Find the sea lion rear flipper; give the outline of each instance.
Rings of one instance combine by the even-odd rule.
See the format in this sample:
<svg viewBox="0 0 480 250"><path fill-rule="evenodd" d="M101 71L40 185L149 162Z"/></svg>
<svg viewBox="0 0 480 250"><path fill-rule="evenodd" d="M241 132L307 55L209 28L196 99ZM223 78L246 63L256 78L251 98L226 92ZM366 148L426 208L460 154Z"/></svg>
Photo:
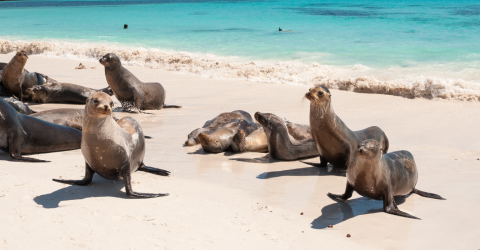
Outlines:
<svg viewBox="0 0 480 250"><path fill-rule="evenodd" d="M148 167L143 164L142 165L137 171L142 171L158 175L164 176L168 176L170 175L170 171L165 170L151 167Z"/></svg>
<svg viewBox="0 0 480 250"><path fill-rule="evenodd" d="M127 168L127 170L123 172L123 176L126 192L129 197L136 198L152 198L166 196L170 195L168 193L162 194L155 194L141 193L137 193L133 191L131 184L131 174L129 170Z"/></svg>
<svg viewBox="0 0 480 250"><path fill-rule="evenodd" d="M61 183L73 185L78 185L82 186L90 184L93 178L94 173L96 173L91 168L86 162L85 171L85 177L81 180L67 180L51 179L54 181Z"/></svg>
<svg viewBox="0 0 480 250"><path fill-rule="evenodd" d="M446 200L446 199L436 194L426 192L418 190L419 189L415 189L411 192L417 194L424 197L431 198L435 199Z"/></svg>
<svg viewBox="0 0 480 250"><path fill-rule="evenodd" d="M170 105L164 104L162 108L182 108L182 106L174 105Z"/></svg>

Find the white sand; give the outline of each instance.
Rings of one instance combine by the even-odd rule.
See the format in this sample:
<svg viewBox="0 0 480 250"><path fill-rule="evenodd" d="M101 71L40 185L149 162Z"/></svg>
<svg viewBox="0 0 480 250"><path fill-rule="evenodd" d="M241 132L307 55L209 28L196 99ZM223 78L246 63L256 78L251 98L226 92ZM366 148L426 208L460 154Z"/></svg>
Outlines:
<svg viewBox="0 0 480 250"><path fill-rule="evenodd" d="M337 203L326 196L326 192L343 193L346 181L336 169L330 172L299 162L256 163L234 160L262 158L266 153L225 154L202 154L197 152L201 147L182 147L189 133L222 112L240 109L253 113L257 111L274 113L293 122L308 124L309 101L301 101L307 87L207 79L144 68L128 67L142 81L160 81L167 90L167 104L180 104L185 108L153 111L154 115L116 113L117 117L131 115L142 125L145 134L154 137L147 141L146 165L172 170L173 176L165 178L137 171L133 176L133 189L139 192L168 192L171 196L152 199L131 199L126 196L123 181L108 181L96 175L91 185L85 187L65 185L53 182L52 178L81 179L84 175L84 161L80 150L36 155L32 157L53 161L49 163L25 163L11 161L8 154L0 151L0 249L373 249L478 249L480 245L480 198L480 132L480 103L438 100L410 99L392 96L364 94L331 90L334 110L353 131L376 125L385 130L390 142L390 152L403 149L413 152L419 171L418 189L439 194L448 200L442 201L411 195L398 208L423 219L413 220L380 212L383 202L366 199L355 194L347 204ZM30 56L26 69L41 72L57 80L97 88L107 87L102 64L89 62L82 63L97 69L75 70L80 61ZM33 110L40 111L62 107L83 108L83 105L45 104L32 106ZM0 62L9 62L10 55L0 55ZM319 162L314 158L308 162Z"/></svg>

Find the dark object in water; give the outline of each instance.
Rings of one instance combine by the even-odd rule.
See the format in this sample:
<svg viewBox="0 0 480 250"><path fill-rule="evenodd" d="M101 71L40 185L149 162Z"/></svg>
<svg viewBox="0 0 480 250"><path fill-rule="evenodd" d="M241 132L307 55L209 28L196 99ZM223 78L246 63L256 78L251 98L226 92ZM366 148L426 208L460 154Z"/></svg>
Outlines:
<svg viewBox="0 0 480 250"><path fill-rule="evenodd" d="M128 29L128 24L124 24L124 29Z"/></svg>

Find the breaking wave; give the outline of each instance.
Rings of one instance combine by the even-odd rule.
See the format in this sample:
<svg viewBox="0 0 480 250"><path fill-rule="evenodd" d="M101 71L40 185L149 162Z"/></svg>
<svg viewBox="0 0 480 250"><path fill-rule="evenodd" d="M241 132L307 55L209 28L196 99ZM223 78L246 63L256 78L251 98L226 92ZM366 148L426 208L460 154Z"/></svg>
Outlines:
<svg viewBox="0 0 480 250"><path fill-rule="evenodd" d="M321 84L330 88L358 92L394 95L410 98L422 98L433 99L437 98L467 101L480 101L480 82L475 79L480 79L480 69L464 65L455 71L451 71L452 64L434 66L422 65L407 69L396 67L379 69L375 69L362 65L356 65L347 67L324 65L315 62L308 64L298 61L249 61L235 57L221 57L216 55L140 48L133 48L85 43L38 41L16 41L0 40L0 53L4 54L24 50L28 53L46 56L94 61L108 53L114 53L127 65L139 66L197 75L204 77L219 79L233 79L260 82L310 86Z"/></svg>

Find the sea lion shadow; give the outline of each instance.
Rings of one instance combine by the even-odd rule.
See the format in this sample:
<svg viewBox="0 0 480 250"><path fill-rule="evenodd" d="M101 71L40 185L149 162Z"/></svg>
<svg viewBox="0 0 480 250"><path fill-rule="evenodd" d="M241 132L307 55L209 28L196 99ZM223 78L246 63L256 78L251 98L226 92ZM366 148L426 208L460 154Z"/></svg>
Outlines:
<svg viewBox="0 0 480 250"><path fill-rule="evenodd" d="M51 193L38 196L33 199L38 205L42 205L43 207L48 209L53 208L59 208L59 203L63 201L80 200L87 198L100 197L113 197L127 199L128 197L125 192L122 192L121 189L124 188L124 184L123 180L115 181L105 179L95 174L92 183L86 186L70 185L60 189ZM58 183L59 186L63 184Z"/></svg>
<svg viewBox="0 0 480 250"><path fill-rule="evenodd" d="M345 170L342 170L331 167L331 168L310 167L306 167L304 168L300 168L292 169L277 171L266 172L261 174L256 177L259 179L267 179L285 176L346 176L346 174Z"/></svg>
<svg viewBox="0 0 480 250"><path fill-rule="evenodd" d="M366 197L357 198L345 201L339 201L332 199L335 203L326 206L322 208L322 215L316 219L312 221L311 227L315 229L324 229L331 225L333 226L342 222L360 215L378 213L383 211L383 200L374 200ZM407 196L398 196L394 197L396 204L399 205L405 202Z"/></svg>

